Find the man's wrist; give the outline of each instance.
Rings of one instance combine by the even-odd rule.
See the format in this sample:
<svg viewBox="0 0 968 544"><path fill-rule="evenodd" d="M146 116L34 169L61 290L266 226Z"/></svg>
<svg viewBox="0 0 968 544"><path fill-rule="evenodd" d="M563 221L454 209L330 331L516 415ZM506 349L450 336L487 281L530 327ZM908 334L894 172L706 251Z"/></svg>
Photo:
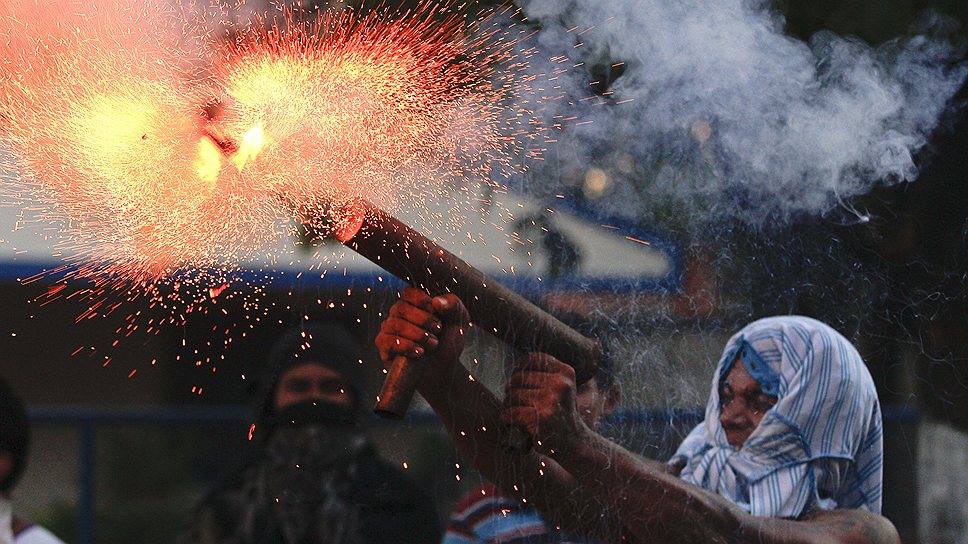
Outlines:
<svg viewBox="0 0 968 544"><path fill-rule="evenodd" d="M418 392L428 401L439 398L446 399L453 391L453 386L463 374L468 374L459 358L447 364L440 361L425 361L426 367L418 385Z"/></svg>
<svg viewBox="0 0 968 544"><path fill-rule="evenodd" d="M553 458L567 468L570 465L580 465L590 452L589 447L595 443L598 435L580 420L577 426L575 432L566 433L551 453Z"/></svg>

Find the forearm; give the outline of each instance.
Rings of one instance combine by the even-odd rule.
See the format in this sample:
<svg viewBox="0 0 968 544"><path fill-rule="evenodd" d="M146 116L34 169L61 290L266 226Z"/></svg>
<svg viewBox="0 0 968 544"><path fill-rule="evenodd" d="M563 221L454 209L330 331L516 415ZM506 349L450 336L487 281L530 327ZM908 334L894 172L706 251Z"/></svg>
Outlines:
<svg viewBox="0 0 968 544"><path fill-rule="evenodd" d="M455 364L447 375L438 375L425 380L420 387L420 392L435 411L462 455L473 462L482 475L507 493L517 496L541 511L547 521L604 541L613 541L618 534L618 524L601 518L608 508L593 495L581 489L576 479L553 460L536 452L522 454L505 451L502 442L501 404L494 394L479 382L473 380L463 365Z"/></svg>
<svg viewBox="0 0 968 544"><path fill-rule="evenodd" d="M764 542L775 544L900 544L900 539L896 529L891 522L882 516L861 510L837 509L839 510L817 510L799 520L791 520L771 518L754 518L754 522L745 525L743 533L748 536L747 541Z"/></svg>
<svg viewBox="0 0 968 544"><path fill-rule="evenodd" d="M799 520L758 517L749 515L727 499L683 481L673 474L668 466L636 456L595 433L589 433L572 447L555 455L560 464L575 476L581 487L605 499L609 508L636 543L698 543L817 544L899 544L898 532L886 518L866 511L854 510L817 511Z"/></svg>
<svg viewBox="0 0 968 544"><path fill-rule="evenodd" d="M454 363L447 372L426 376L417 389L434 410L461 454L474 462L477 469L492 482L497 483L498 452L500 447L500 403L490 391L480 383L476 381L462 364Z"/></svg>
<svg viewBox="0 0 968 544"><path fill-rule="evenodd" d="M738 542L744 514L739 508L723 498L680 480L666 465L637 456L595 433L589 431L571 446L552 455L563 467L574 475L582 487L606 501L607 507L636 542L644 543L689 542L701 543Z"/></svg>

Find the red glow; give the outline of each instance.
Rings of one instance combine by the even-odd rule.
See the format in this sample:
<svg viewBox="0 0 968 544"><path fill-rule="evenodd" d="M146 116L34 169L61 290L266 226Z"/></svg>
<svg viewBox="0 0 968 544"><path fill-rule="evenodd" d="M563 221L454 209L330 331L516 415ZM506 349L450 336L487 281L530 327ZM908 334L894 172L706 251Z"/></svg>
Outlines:
<svg viewBox="0 0 968 544"><path fill-rule="evenodd" d="M452 5L428 2L404 15L385 8L360 15L350 9L326 12L306 23L294 24L291 14L240 26L212 16L202 17L166 3L98 0L66 10L35 0L15 0L0 7L0 103L4 132L22 160L22 184L41 193L40 216L61 224L80 266L73 275L95 279L100 289L120 288L119 282L147 286L178 271L231 268L237 262L259 258L265 247L287 233L289 216L311 221L332 209L334 204L364 197L386 206L429 198L440 184L481 182L491 164L508 164L513 139L500 134L501 101L509 86L494 83L513 41ZM225 40L217 24L228 24L235 39Z"/></svg>

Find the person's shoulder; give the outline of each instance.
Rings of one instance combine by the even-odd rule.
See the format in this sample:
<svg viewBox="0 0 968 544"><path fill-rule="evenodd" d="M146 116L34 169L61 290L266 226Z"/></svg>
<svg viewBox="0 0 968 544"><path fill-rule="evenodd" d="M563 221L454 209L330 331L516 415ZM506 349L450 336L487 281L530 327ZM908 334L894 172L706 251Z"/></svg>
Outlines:
<svg viewBox="0 0 968 544"><path fill-rule="evenodd" d="M486 482L481 486L467 492L460 500L457 504L454 510L454 515L474 509L482 505L495 505L510 502L500 491L494 484Z"/></svg>
<svg viewBox="0 0 968 544"><path fill-rule="evenodd" d="M14 539L14 544L63 544L65 543L49 531L38 525L31 525L18 534Z"/></svg>
<svg viewBox="0 0 968 544"><path fill-rule="evenodd" d="M223 472L215 482L203 495L194 506L196 511L209 509L214 510L219 510L227 505L234 507L237 503L245 501L244 490L247 484L259 469L259 463L253 462L248 464L234 466L230 469Z"/></svg>
<svg viewBox="0 0 968 544"><path fill-rule="evenodd" d="M452 542L563 542L568 541L567 536L558 529L547 524L538 511L514 497L503 493L494 484L487 484L472 490L463 497L451 516L446 535L453 537Z"/></svg>
<svg viewBox="0 0 968 544"><path fill-rule="evenodd" d="M541 516L537 511L513 496L505 494L495 485L488 483L470 491L458 503L451 516L451 525L479 526L483 522L497 519L506 520L508 524L524 523L531 524L542 524Z"/></svg>
<svg viewBox="0 0 968 544"><path fill-rule="evenodd" d="M419 485L411 474L401 468L386 462L375 454L359 456L354 485L353 501L362 506L378 510L409 512L420 510L436 518L435 502L428 489Z"/></svg>
<svg viewBox="0 0 968 544"><path fill-rule="evenodd" d="M484 484L471 490L464 494L454 507L453 516L459 516L463 513L474 509L481 505L492 503L503 498L499 489L493 484L484 482Z"/></svg>
<svg viewBox="0 0 968 544"><path fill-rule="evenodd" d="M420 486L402 469L386 462L373 453L359 456L352 500L361 510L360 515L366 542L393 542L402 535L407 535L407 543L440 543L439 520L435 502L429 492Z"/></svg>
<svg viewBox="0 0 968 544"><path fill-rule="evenodd" d="M401 490L419 492L420 489L412 475L402 467L388 462L381 458L374 452L366 452L356 459L358 464L357 476L370 490L381 489L388 491Z"/></svg>

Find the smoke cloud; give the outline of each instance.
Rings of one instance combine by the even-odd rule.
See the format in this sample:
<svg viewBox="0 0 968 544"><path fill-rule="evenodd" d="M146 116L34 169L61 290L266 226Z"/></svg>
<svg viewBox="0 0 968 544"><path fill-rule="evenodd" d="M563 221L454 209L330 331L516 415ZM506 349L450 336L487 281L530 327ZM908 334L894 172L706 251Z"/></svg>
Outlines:
<svg viewBox="0 0 968 544"><path fill-rule="evenodd" d="M577 122L565 126L542 160L530 164L529 191L551 193L582 192L610 212L639 217L664 206L701 213L704 218L729 217L756 224L827 212L839 206L850 210L850 198L868 192L873 186L914 180L919 174L915 158L966 76L966 64L956 62L961 53L944 35L952 23L937 15L925 15L916 33L873 48L858 40L821 32L806 43L783 33L783 19L762 2L738 0L707 2L695 0L663 1L535 0L521 2L525 14L542 28L535 41L545 57L569 56L573 73L555 80L563 95L548 117L579 117ZM591 86L611 83L605 96L593 94Z"/></svg>

